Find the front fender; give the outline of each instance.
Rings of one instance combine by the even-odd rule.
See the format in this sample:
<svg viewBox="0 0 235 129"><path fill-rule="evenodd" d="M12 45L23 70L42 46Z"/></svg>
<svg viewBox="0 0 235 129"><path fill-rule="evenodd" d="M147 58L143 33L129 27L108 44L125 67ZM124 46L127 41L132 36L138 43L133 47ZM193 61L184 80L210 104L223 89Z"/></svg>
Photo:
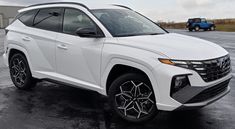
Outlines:
<svg viewBox="0 0 235 129"><path fill-rule="evenodd" d="M101 86L103 90L102 94L105 95L107 95L106 86L106 84L109 74L114 66L117 65L123 65L131 67L133 67L142 71L147 75L151 83L154 90L156 101L158 101L159 96L159 93L157 81L153 73L152 74L153 68L159 67L157 66L161 63L160 62L156 60L161 57L155 53L139 49L124 46L112 45L106 45L108 46L104 46L103 54L102 55L101 82Z"/></svg>
<svg viewBox="0 0 235 129"><path fill-rule="evenodd" d="M109 63L105 70L104 69L103 76L101 78L101 83L102 89L104 89L103 93L101 94L107 95L106 87L106 83L110 72L115 65L123 65L133 67L142 71L147 75L150 80L151 83L154 90L156 100L157 102L159 97L158 94L159 96L159 91L157 86L157 82L156 79L151 71L152 71L152 67L147 66L145 65L132 60L129 60L121 58L113 58Z"/></svg>

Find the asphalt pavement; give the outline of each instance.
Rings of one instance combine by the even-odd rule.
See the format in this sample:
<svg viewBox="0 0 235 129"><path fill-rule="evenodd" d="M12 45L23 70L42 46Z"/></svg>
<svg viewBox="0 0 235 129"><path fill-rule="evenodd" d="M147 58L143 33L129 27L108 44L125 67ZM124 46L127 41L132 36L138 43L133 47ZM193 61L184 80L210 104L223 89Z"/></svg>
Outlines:
<svg viewBox="0 0 235 129"><path fill-rule="evenodd" d="M3 65L2 58L0 55L0 129L235 129L235 81L233 78L230 84L231 88L231 92L223 98L216 102L208 106L201 109L190 111L164 112L160 112L154 120L146 124L133 124L123 121L112 113L109 108L109 105L106 98L95 92L88 91L62 85L52 84L54 83L43 82L39 83L35 88L30 91L21 91L16 89L11 82L9 75L9 69ZM171 32L194 36L214 42L220 45L229 51L231 56L233 69L235 69L235 33L223 32L189 32L185 30L168 30ZM4 37L0 29L0 54L2 51Z"/></svg>

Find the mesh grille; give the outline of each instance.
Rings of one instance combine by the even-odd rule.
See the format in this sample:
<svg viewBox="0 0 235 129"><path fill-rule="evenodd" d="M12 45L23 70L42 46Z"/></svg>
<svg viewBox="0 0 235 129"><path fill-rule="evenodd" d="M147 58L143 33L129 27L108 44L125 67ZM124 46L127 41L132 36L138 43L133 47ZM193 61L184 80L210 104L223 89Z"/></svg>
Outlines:
<svg viewBox="0 0 235 129"><path fill-rule="evenodd" d="M220 58L209 60L197 62L191 62L191 68L197 72L202 78L205 82L210 82L221 78L226 76L227 75L231 72L231 63L230 58L228 55Z"/></svg>

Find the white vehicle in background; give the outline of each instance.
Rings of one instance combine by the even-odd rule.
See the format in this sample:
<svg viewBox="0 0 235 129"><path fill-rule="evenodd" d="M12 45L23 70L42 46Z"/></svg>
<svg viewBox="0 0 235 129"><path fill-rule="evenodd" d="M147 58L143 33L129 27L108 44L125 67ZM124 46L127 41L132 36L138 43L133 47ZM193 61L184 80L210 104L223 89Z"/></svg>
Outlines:
<svg viewBox="0 0 235 129"><path fill-rule="evenodd" d="M150 20L127 7L118 5L90 8L80 3L59 2L61 3L49 3L30 6L24 9L20 10L18 15L12 23L6 28L7 32L4 58L5 64L9 66L12 80L16 87L23 90L31 88L40 80L46 80L66 84L99 92L100 94L108 96L115 112L124 119L131 122L145 122L155 117L159 110L172 111L181 109L196 108L205 106L217 100L225 95L230 91L229 82L232 77L229 53L224 49L217 45L207 41L187 36L167 32Z"/></svg>

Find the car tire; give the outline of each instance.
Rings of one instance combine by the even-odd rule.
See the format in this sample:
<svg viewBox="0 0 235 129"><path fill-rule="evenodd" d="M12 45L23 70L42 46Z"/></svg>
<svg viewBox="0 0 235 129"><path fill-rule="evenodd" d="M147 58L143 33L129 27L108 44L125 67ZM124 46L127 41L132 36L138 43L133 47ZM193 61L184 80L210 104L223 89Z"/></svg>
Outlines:
<svg viewBox="0 0 235 129"><path fill-rule="evenodd" d="M13 83L18 89L22 90L26 90L30 89L35 86L37 81L32 76L28 63L26 58L23 54L19 53L18 53L16 54L15 54L11 57L9 62L10 74Z"/></svg>
<svg viewBox="0 0 235 129"><path fill-rule="evenodd" d="M211 26L210 29L211 31L215 31L215 26Z"/></svg>
<svg viewBox="0 0 235 129"><path fill-rule="evenodd" d="M116 114L125 120L132 123L143 123L148 121L154 118L158 112L156 105L155 97L154 94L153 89L150 82L147 77L144 76L140 74L134 73L129 73L123 75L119 77L112 83L108 93L109 94L109 98L112 109L116 112Z"/></svg>
<svg viewBox="0 0 235 129"><path fill-rule="evenodd" d="M200 27L199 26L195 26L194 30L197 31L201 30L200 29Z"/></svg>
<svg viewBox="0 0 235 129"><path fill-rule="evenodd" d="M190 28L188 30L191 32L194 30Z"/></svg>

